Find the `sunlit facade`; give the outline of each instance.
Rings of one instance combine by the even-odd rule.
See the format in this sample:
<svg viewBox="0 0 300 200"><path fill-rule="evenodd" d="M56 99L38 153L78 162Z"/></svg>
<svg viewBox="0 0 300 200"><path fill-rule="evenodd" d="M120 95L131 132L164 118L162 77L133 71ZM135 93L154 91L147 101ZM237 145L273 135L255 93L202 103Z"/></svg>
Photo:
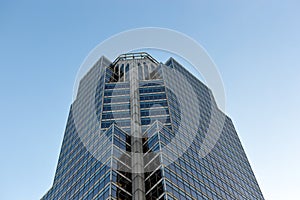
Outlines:
<svg viewBox="0 0 300 200"><path fill-rule="evenodd" d="M219 110L209 89L175 60L171 58L165 63L159 63L147 53L122 54L113 63L103 56L99 60L81 80L76 99L71 106L54 180L52 187L42 198L43 200L62 199L145 199L149 200L162 199L264 199L246 156L231 119ZM218 130L219 134L207 135ZM205 154L201 154L201 149L206 149Z"/></svg>

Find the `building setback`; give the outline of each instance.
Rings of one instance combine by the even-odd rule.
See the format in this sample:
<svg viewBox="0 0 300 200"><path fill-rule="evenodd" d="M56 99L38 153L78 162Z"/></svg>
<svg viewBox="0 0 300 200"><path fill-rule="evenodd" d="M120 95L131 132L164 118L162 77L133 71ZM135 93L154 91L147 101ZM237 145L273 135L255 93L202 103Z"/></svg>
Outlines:
<svg viewBox="0 0 300 200"><path fill-rule="evenodd" d="M171 57L165 64L158 62L147 53L131 53L120 55L113 63L102 56L82 79L79 85L76 98L71 106L53 184L49 191L43 196L41 200L106 199L132 199L136 200L173 199L264 199L235 129L231 119L218 109L210 89Z"/></svg>

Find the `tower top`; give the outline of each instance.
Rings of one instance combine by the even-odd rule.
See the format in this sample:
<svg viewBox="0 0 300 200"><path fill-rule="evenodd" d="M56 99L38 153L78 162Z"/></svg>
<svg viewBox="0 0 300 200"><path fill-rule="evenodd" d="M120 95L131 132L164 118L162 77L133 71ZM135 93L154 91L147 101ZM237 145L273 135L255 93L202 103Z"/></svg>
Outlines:
<svg viewBox="0 0 300 200"><path fill-rule="evenodd" d="M113 65L114 65L118 62L120 61L131 60L135 60L148 59L154 63L155 64L156 64L160 63L149 54L145 52L138 52L136 53L130 53L122 54L116 58L112 64Z"/></svg>

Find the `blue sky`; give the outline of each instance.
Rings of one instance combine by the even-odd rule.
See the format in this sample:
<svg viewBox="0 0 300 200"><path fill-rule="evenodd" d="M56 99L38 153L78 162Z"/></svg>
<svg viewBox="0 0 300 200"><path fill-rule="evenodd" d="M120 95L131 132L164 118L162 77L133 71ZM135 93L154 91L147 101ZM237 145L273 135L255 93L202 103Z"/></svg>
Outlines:
<svg viewBox="0 0 300 200"><path fill-rule="evenodd" d="M87 54L99 43L112 35L128 29L153 26L173 29L184 33L195 39L206 49L217 65L223 80L226 91L227 101L226 112L233 120L265 198L274 200L299 198L300 160L300 133L299 129L300 119L300 86L299 82L300 66L299 56L300 48L300 4L296 1L221 1L119 1L111 0L106 2L94 1L0 1L0 8L0 64L1 68L0 79L1 102L0 107L0 131L1 137L0 154L1 158L0 183L0 199L26 200L39 199L50 187L53 180L69 108L72 101L73 86L78 68Z"/></svg>

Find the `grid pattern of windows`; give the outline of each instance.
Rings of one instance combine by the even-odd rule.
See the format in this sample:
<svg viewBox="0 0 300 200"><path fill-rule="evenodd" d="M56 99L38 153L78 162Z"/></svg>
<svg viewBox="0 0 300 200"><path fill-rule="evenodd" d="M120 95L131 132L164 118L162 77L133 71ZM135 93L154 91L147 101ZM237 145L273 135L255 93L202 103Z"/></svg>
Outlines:
<svg viewBox="0 0 300 200"><path fill-rule="evenodd" d="M167 63L164 72L164 80L169 90L167 92L172 120L172 124L175 131L179 130L177 126L179 124L187 131L176 133L185 135L194 132L195 138L187 150L174 162L164 168L166 181L166 193L176 199L263 199L262 195L246 156L230 119L225 116L225 123L220 137L211 152L203 158L199 157L199 150L207 133L211 116L211 107L216 105L211 92L207 87L192 75L173 59L170 59ZM188 81L188 85L191 85L194 93L197 97L198 105L193 107L193 102L186 102L191 94L186 82L177 83L180 77L176 77L176 73L172 73L173 69L184 75ZM185 105L189 107L186 109L197 108L198 110L193 109L189 116L189 121L182 123L181 111ZM167 160L172 156L177 154L173 151L171 152L165 151L162 156L162 160ZM176 94L181 94L185 98L180 99L180 107L174 99L173 93L177 90ZM165 137L165 141L170 141L172 138ZM196 122L195 119L199 120L198 122L199 126L195 127ZM219 117L223 115L220 110L218 112ZM184 140L175 144L184 144ZM181 148L181 145L177 145L177 149Z"/></svg>
<svg viewBox="0 0 300 200"><path fill-rule="evenodd" d="M130 133L130 93L129 86L130 88L129 82L117 82L115 83L106 83L105 86L103 101L103 110L101 120L101 126L102 130L106 130L109 127L114 123L129 133Z"/></svg>
<svg viewBox="0 0 300 200"><path fill-rule="evenodd" d="M157 120L161 122L165 125L171 128L171 124L169 112L169 109L167 101L166 91L163 80L150 80L148 81L140 81L139 87L140 101L140 114L141 118L142 132L144 132L153 122Z"/></svg>

